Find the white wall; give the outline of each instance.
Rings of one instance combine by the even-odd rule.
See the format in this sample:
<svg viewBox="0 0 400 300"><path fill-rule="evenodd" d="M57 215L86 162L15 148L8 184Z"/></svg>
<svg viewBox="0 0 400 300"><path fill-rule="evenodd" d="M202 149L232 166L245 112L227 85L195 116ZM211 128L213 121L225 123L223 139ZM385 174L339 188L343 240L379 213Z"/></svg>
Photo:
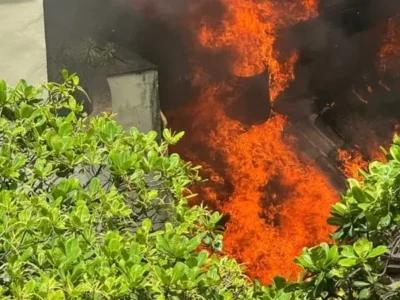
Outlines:
<svg viewBox="0 0 400 300"><path fill-rule="evenodd" d="M10 85L14 85L18 80L22 78L27 80L29 84L35 84L47 80L46 51L43 9L43 0L0 0L0 78L5 79Z"/></svg>
<svg viewBox="0 0 400 300"><path fill-rule="evenodd" d="M155 70L144 71L113 76L107 78L110 87L112 99L112 112L116 113L116 120L123 126L126 131L132 127L136 127L140 132L147 132L153 130L160 132L161 128L161 121L158 94L158 72Z"/></svg>

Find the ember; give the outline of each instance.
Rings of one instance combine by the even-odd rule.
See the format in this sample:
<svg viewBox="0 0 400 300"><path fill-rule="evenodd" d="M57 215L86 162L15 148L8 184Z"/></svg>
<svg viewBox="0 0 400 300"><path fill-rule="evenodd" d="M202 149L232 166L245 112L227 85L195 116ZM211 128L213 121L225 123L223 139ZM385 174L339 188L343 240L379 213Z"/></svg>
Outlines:
<svg viewBox="0 0 400 300"><path fill-rule="evenodd" d="M379 54L380 60L380 66L383 71L388 71L397 75L399 75L400 69L400 29L399 31L400 25L400 14L389 20L386 27L386 34Z"/></svg>

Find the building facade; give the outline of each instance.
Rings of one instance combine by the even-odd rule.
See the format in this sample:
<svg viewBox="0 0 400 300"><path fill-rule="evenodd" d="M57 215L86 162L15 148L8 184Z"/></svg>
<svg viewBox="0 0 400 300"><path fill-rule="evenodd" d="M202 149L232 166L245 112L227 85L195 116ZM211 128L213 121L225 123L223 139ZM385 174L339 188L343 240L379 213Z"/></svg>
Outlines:
<svg viewBox="0 0 400 300"><path fill-rule="evenodd" d="M15 85L19 79L24 79L30 84L36 85L45 81L60 81L61 70L65 68L70 72L77 73L81 79L82 86L89 94L90 100L83 97L77 100L84 101L86 111L93 116L105 111L117 113L116 119L126 129L136 127L144 133L153 130L161 132L161 123L158 86L158 72L156 66L128 50L113 45L112 55L108 59L106 64L100 63L94 65L85 61L87 53L95 52L102 53L102 47L107 47L107 40L97 41L98 37L95 33L99 26L99 14L108 10L106 0L94 2L89 6L90 1L62 0L0 0L0 37L1 41L0 52L0 78L5 80L11 85ZM99 11L92 11L95 7ZM91 41L94 36L96 41Z"/></svg>
<svg viewBox="0 0 400 300"><path fill-rule="evenodd" d="M0 38L1 42L0 51L0 78L4 79L11 84L15 84L19 79L24 78L30 83L35 84L47 80L47 65L44 18L43 0L0 0Z"/></svg>

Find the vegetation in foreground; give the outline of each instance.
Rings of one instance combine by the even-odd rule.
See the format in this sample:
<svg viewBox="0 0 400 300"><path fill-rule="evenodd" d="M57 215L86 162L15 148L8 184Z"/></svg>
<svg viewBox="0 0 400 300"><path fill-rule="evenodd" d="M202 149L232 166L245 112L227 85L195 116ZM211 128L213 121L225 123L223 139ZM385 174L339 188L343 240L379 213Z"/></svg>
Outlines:
<svg viewBox="0 0 400 300"><path fill-rule="evenodd" d="M333 236L337 243L330 245L324 244L306 250L294 261L305 270L296 283L277 277L269 287L247 278L241 265L221 254L222 233L218 225L221 215L199 206L189 207L186 200L192 196L188 186L201 180L196 167L184 161L176 154L167 155L167 146L177 143L183 134L173 134L165 129L162 142L157 142L155 133L142 134L133 128L127 133L108 114L88 120L82 117L82 107L72 96L80 89L78 76L63 71L64 84L49 83L36 88L21 80L14 89L0 80L0 299L216 299L277 299L281 300L312 299L396 299L399 295L397 287L386 274L387 265L399 242L400 202L400 138L395 138L385 163L375 162L370 164L368 173L363 172L363 183L351 179L341 202L334 205L329 223L338 226Z"/></svg>

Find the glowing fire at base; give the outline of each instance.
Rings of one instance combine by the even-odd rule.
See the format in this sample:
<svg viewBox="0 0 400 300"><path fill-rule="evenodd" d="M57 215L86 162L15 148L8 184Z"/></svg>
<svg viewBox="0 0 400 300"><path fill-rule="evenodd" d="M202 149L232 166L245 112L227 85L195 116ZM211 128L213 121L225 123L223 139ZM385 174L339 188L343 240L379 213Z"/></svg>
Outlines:
<svg viewBox="0 0 400 300"><path fill-rule="evenodd" d="M253 278L259 278L266 282L276 275L295 276L297 269L292 260L300 252L303 247L327 240L330 229L326 223L330 205L337 200L337 194L322 173L309 162L300 158L295 149L295 139L284 134L285 129L289 124L282 116L275 116L264 123L245 130L240 123L227 117L219 101L219 94L230 87L224 85L208 87L192 105L178 112L173 112L175 116L180 116L176 121L175 128L181 128L180 123L184 124L190 120L194 121L179 150L185 157L189 157L196 162L206 166L215 165L215 159L220 158L224 165L222 169L214 170L206 169L206 173L214 174L211 181L202 189L201 194L208 204L231 216L227 226L224 242L226 253L246 264L248 272ZM221 181L228 181L233 187L231 193L223 199L222 193L217 193ZM199 152L199 144L208 145L207 156ZM223 180L215 172L223 173Z"/></svg>
<svg viewBox="0 0 400 300"><path fill-rule="evenodd" d="M349 178L353 178L359 180L363 180L359 172L360 169L366 171L368 166L368 162L359 151L355 149L353 150L345 150L339 149L337 155L338 160L341 164L340 169L345 176Z"/></svg>
<svg viewBox="0 0 400 300"><path fill-rule="evenodd" d="M179 111L173 112L172 119L176 116L175 129L185 129L188 134L178 150L185 157L206 167L205 173L213 179L201 189L200 195L211 206L231 216L226 228L224 243L224 252L234 257L247 266L248 273L253 277L268 283L275 275L296 276L297 269L292 260L305 247L326 240L331 229L326 223L331 204L337 200L337 194L323 174L310 162L300 158L295 149L295 140L283 133L289 124L282 116L276 116L261 124L246 129L239 122L229 118L223 109L221 94L231 89L228 83L217 85L209 81L206 71L196 67L195 83L203 91L200 97L189 106ZM198 15L193 8L187 22L196 36L195 50L215 52L228 49L230 54L229 73L238 76L254 76L268 69L270 77L270 96L272 101L283 91L294 78L294 67L298 57L297 53L281 54L273 47L278 29L317 15L317 0L285 1L220 0L220 4L224 7L224 13L220 22L213 22L208 15Z"/></svg>

